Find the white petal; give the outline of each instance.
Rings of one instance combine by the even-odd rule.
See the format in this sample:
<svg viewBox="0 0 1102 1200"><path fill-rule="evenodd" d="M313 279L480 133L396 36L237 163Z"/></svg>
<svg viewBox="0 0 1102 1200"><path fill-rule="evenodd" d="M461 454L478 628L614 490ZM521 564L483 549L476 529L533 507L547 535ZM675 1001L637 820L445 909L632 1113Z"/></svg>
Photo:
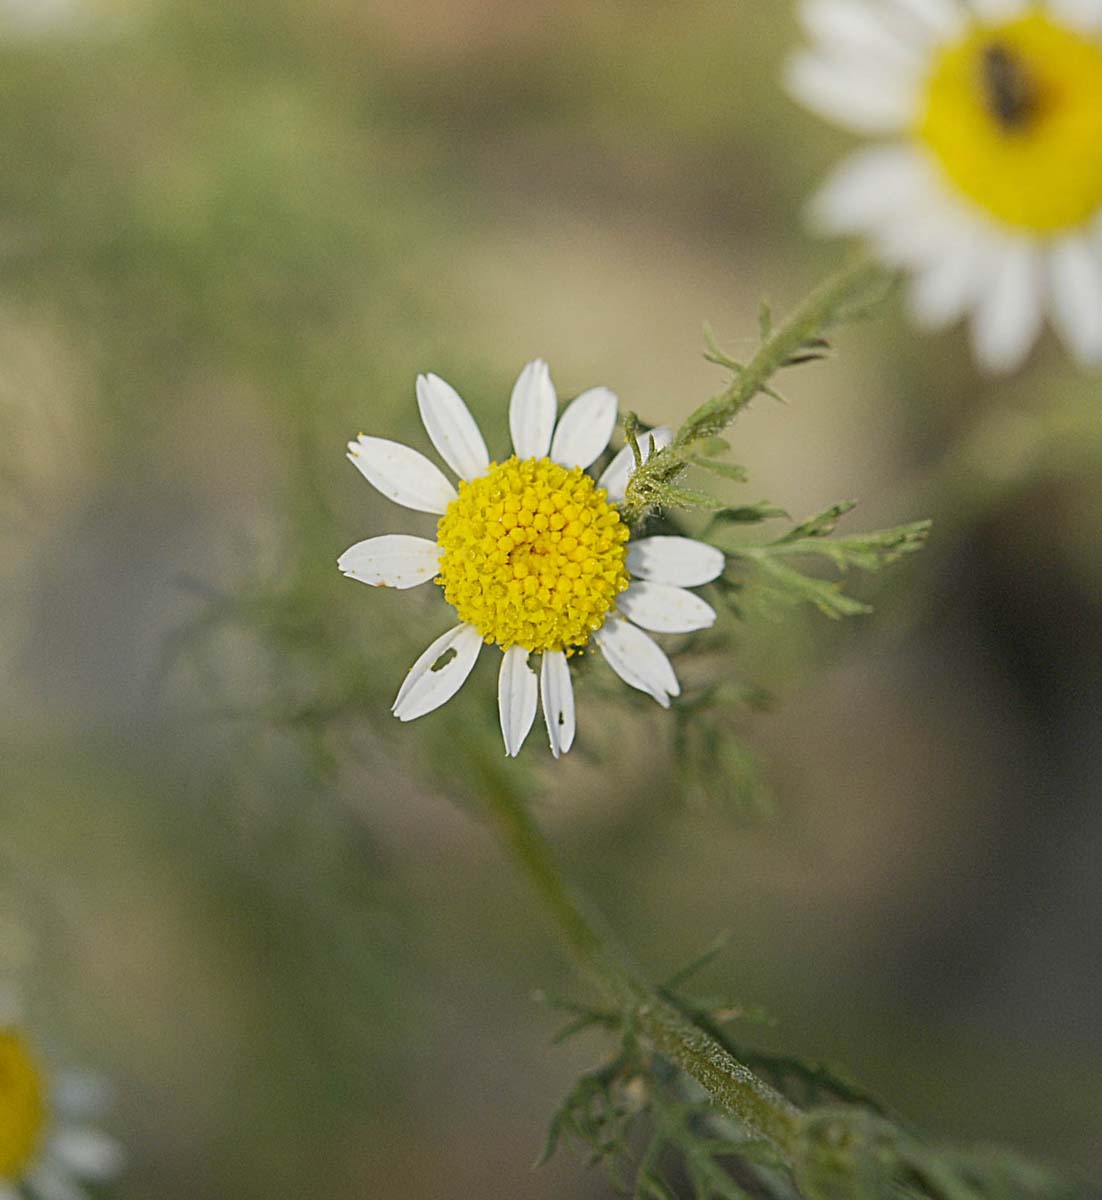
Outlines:
<svg viewBox="0 0 1102 1200"><path fill-rule="evenodd" d="M528 665L529 651L516 645L504 652L499 674L498 693L500 721L507 755L513 758L517 755L530 731L535 718L538 702L538 682L536 674Z"/></svg>
<svg viewBox="0 0 1102 1200"><path fill-rule="evenodd" d="M981 363L992 371L1010 371L1019 366L1028 354L1038 334L1042 319L1043 281L1041 277L1041 260L1038 248L1025 238L1007 242L997 266L986 285L973 318L973 341L976 354Z"/></svg>
<svg viewBox="0 0 1102 1200"><path fill-rule="evenodd" d="M594 636L606 660L619 677L629 685L650 695L663 707L668 708L671 696L680 695L680 686L667 656L646 633L625 621L617 618L610 618Z"/></svg>
<svg viewBox="0 0 1102 1200"><path fill-rule="evenodd" d="M1054 325L1073 353L1088 366L1102 363L1102 239L1084 234L1063 239L1053 245L1049 258L1050 284L1050 306Z"/></svg>
<svg viewBox="0 0 1102 1200"><path fill-rule="evenodd" d="M597 387L580 394L565 410L555 431L550 454L552 460L568 468L579 466L584 469L590 466L607 447L616 423L618 404L617 396L607 387Z"/></svg>
<svg viewBox="0 0 1102 1200"><path fill-rule="evenodd" d="M914 20L918 26L942 41L956 37L963 31L966 19L964 9L954 0L894 0L894 7Z"/></svg>
<svg viewBox="0 0 1102 1200"><path fill-rule="evenodd" d="M429 581L437 574L442 550L437 544L426 539L407 535L384 535L356 543L338 559L338 567L346 576L374 586L405 590Z"/></svg>
<svg viewBox="0 0 1102 1200"><path fill-rule="evenodd" d="M620 450L599 478L598 485L607 491L609 502L616 503L623 501L628 481L636 468L632 449L629 443ZM666 427L660 427L636 437L643 463L648 460L653 449L660 450L670 445L673 439L672 431Z"/></svg>
<svg viewBox="0 0 1102 1200"><path fill-rule="evenodd" d="M962 237L926 266L919 268L908 293L908 307L912 317L920 325L930 329L941 328L955 321L971 308L988 276L989 247L984 238Z"/></svg>
<svg viewBox="0 0 1102 1200"><path fill-rule="evenodd" d="M912 127L918 112L918 76L872 60L867 62L831 55L803 51L789 58L784 68L784 82L791 96L818 115L860 133L873 134L901 133Z"/></svg>
<svg viewBox="0 0 1102 1200"><path fill-rule="evenodd" d="M900 159L902 168L893 182L883 179L880 199L866 200L861 221L877 253L892 265L913 270L922 270L945 256L955 253L962 242L977 238L987 243L1005 244L1005 236L974 208L964 202L943 176L940 168L928 153L905 147ZM869 179L868 186L877 187L877 181ZM890 188L890 204L884 204Z"/></svg>
<svg viewBox="0 0 1102 1200"><path fill-rule="evenodd" d="M482 637L472 625L462 624L442 635L421 655L410 670L397 695L392 711L400 721L410 721L433 711L448 701L465 682L476 662L483 643ZM446 657L446 661L437 668L439 661Z"/></svg>
<svg viewBox="0 0 1102 1200"><path fill-rule="evenodd" d="M1049 0L1048 6L1058 18L1088 32L1097 31L1102 25L1102 2L1098 0Z"/></svg>
<svg viewBox="0 0 1102 1200"><path fill-rule="evenodd" d="M416 387L419 410L426 430L437 452L460 478L466 480L473 479L485 472L491 461L482 435L466 404L452 386L434 374L418 376Z"/></svg>
<svg viewBox="0 0 1102 1200"><path fill-rule="evenodd" d="M49 1151L65 1167L77 1177L95 1182L111 1180L121 1172L125 1159L121 1148L117 1142L99 1131L89 1127L64 1126L50 1140Z"/></svg>
<svg viewBox="0 0 1102 1200"><path fill-rule="evenodd" d="M985 22L999 22L1013 18L1025 10L1032 0L970 0L971 7L978 19Z"/></svg>
<svg viewBox="0 0 1102 1200"><path fill-rule="evenodd" d="M371 484L386 497L399 504L417 511L442 514L458 494L438 468L420 453L399 443L361 434L356 442L349 442L349 458Z"/></svg>
<svg viewBox="0 0 1102 1200"><path fill-rule="evenodd" d="M912 147L900 144L870 147L850 155L836 168L812 199L810 210L812 222L825 232L839 234L861 233L878 228L887 220L900 220L900 207L914 194L916 187L925 186L929 175L928 165Z"/></svg>
<svg viewBox="0 0 1102 1200"><path fill-rule="evenodd" d="M690 591L673 585L634 580L617 600L618 610L632 622L650 631L668 633L685 633L711 627L715 622L716 614L710 605Z"/></svg>
<svg viewBox="0 0 1102 1200"><path fill-rule="evenodd" d="M808 34L830 52L854 52L895 63L905 69L916 69L921 64L923 47L914 36L915 30L891 18L899 15L886 8L874 8L863 0L803 0L799 9L801 20Z"/></svg>
<svg viewBox="0 0 1102 1200"><path fill-rule="evenodd" d="M517 380L512 393L509 417L511 435L515 452L520 459L541 458L549 453L557 409L557 398L547 364L542 360L535 360L525 366Z"/></svg>
<svg viewBox="0 0 1102 1200"><path fill-rule="evenodd" d="M55 1076L51 1093L51 1100L54 1109L68 1120L83 1121L100 1117L111 1108L114 1102L114 1087L108 1079L97 1072L74 1069L66 1069Z"/></svg>
<svg viewBox="0 0 1102 1200"><path fill-rule="evenodd" d="M574 694L566 655L560 651L547 651L542 655L541 680L542 705L552 753L556 759L569 751L574 741L576 728Z"/></svg>
<svg viewBox="0 0 1102 1200"><path fill-rule="evenodd" d="M27 1179L31 1192L42 1200L87 1200L87 1193L58 1166L43 1160L28 1172Z"/></svg>
<svg viewBox="0 0 1102 1200"><path fill-rule="evenodd" d="M626 564L630 574L646 580L685 587L698 586L712 581L722 574L726 564L725 555L717 548L689 538L670 536L653 536L630 542L628 546Z"/></svg>

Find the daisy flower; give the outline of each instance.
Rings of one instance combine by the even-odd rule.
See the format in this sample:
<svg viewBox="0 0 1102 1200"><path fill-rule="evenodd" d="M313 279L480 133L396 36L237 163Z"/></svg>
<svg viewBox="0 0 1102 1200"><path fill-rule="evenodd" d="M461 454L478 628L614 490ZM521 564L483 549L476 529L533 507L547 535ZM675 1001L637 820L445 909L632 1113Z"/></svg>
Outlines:
<svg viewBox="0 0 1102 1200"><path fill-rule="evenodd" d="M116 1143L87 1123L102 1106L102 1088L84 1076L62 1074L51 1088L43 1068L24 1033L16 1025L0 1026L0 1200L19 1200L26 1195L39 1200L85 1200L87 1194L81 1183L100 1184L114 1177L122 1167L122 1154Z"/></svg>
<svg viewBox="0 0 1102 1200"><path fill-rule="evenodd" d="M575 734L575 706L568 660L593 641L618 677L666 707L681 690L667 655L645 631L683 633L708 627L715 621L715 610L687 589L714 580L725 567L721 551L686 537L652 537L633 540L617 509L636 464L630 446L623 447L597 479L585 473L607 449L617 418L618 397L606 387L593 388L576 397L560 416L548 365L539 359L523 368L508 407L513 456L493 462L478 426L457 391L433 374L418 377L416 391L422 422L438 454L458 478L458 490L422 453L398 443L362 434L348 446L351 461L377 490L401 506L439 516L435 540L398 533L372 538L351 547L337 563L345 575L371 585L407 589L434 580L459 620L431 644L408 672L392 708L399 720L408 721L433 711L452 697L466 680L485 644L501 650L498 692L500 719L507 755L517 755L534 722L540 697L552 752L556 758L570 750ZM638 441L644 458L673 439L669 429L655 429ZM538 676L529 661L538 657Z"/></svg>
<svg viewBox="0 0 1102 1200"><path fill-rule="evenodd" d="M1025 359L1047 317L1073 354L1088 365L1102 360L1102 0L803 0L799 11L814 48L800 52L788 64L787 83L794 96L817 113L860 133L887 139L845 161L813 202L813 219L829 233L866 235L884 260L914 272L909 304L916 319L931 328L971 315L974 350L982 363L994 370L1011 370Z"/></svg>

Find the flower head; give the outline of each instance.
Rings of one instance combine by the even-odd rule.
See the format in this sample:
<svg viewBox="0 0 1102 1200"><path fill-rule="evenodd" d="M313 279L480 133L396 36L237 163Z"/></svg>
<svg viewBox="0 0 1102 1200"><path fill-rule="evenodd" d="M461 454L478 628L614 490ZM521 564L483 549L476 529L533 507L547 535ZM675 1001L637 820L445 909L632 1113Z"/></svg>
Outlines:
<svg viewBox="0 0 1102 1200"><path fill-rule="evenodd" d="M975 353L991 369L1012 369L1028 354L1047 316L1076 357L1092 365L1102 362L1102 27L1102 0L970 0L803 0L800 11L814 47L793 57L787 83L796 97L822 115L859 132L891 139L852 157L835 173L813 203L813 216L827 232L867 235L886 261L914 271L910 308L920 322L937 327L971 313Z"/></svg>
<svg viewBox="0 0 1102 1200"><path fill-rule="evenodd" d="M617 397L603 386L581 393L559 417L557 396L546 364L538 360L525 366L513 390L509 411L513 453L503 461L492 461L479 428L457 392L434 374L417 378L417 399L424 426L439 455L458 478L458 488L426 457L402 444L363 435L349 445L349 457L374 487L403 507L439 515L435 540L401 534L378 536L351 547L338 561L344 574L371 585L406 589L435 580L460 622L435 640L416 662L400 688L393 711L404 722L431 712L453 697L471 672L483 645L496 645L502 653L498 691L501 725L507 754L517 755L534 722L541 695L551 749L556 758L570 749L575 735L575 707L568 660L594 642L619 678L666 706L681 690L668 657L644 630L685 633L712 625L715 611L687 589L714 580L725 567L721 551L688 538L656 537L633 540L617 509L636 464L631 446L623 447L596 480L586 472L607 449L617 418ZM671 441L670 430L656 428L639 441L643 458ZM539 675L529 662L539 657Z"/></svg>
<svg viewBox="0 0 1102 1200"><path fill-rule="evenodd" d="M121 1152L113 1141L85 1123L99 1106L99 1089L84 1077L62 1075L51 1089L41 1063L20 1027L0 1026L0 1200L16 1200L24 1194L46 1200L55 1200L62 1196L76 1200L85 1195L80 1182L100 1183L114 1176L121 1166Z"/></svg>

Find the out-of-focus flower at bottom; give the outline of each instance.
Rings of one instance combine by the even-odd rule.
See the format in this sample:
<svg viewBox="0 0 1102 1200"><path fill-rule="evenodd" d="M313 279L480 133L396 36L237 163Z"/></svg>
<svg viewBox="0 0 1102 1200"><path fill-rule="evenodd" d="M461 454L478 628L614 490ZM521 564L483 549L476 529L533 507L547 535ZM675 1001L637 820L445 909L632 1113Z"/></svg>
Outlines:
<svg viewBox="0 0 1102 1200"><path fill-rule="evenodd" d="M82 1184L101 1185L118 1176L124 1162L120 1145L94 1126L104 1109L107 1089L94 1078L62 1072L52 1078L21 1028L14 1026L0 1027L0 1200L19 1200L27 1194L39 1200L84 1200L87 1194Z"/></svg>

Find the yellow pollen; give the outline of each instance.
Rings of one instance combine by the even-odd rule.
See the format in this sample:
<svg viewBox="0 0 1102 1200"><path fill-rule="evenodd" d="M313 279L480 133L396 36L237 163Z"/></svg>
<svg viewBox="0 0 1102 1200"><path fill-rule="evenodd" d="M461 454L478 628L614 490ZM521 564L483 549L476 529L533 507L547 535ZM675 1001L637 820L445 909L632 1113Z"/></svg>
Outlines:
<svg viewBox="0 0 1102 1200"><path fill-rule="evenodd" d="M567 469L545 458L521 460L514 457L502 464L493 464L485 476L459 484L459 494L439 521L437 542L443 551L438 582L462 621L475 626L487 642L506 648L517 645L530 651L564 650L569 653L585 645L601 625L630 580L625 565L628 530L604 492L579 468Z"/></svg>
<svg viewBox="0 0 1102 1200"><path fill-rule="evenodd" d="M17 1181L31 1161L38 1147L46 1115L43 1077L23 1037L12 1029L0 1029L0 1181Z"/></svg>
<svg viewBox="0 0 1102 1200"><path fill-rule="evenodd" d="M970 200L1009 226L1047 235L1079 227L1102 208L1102 43L1056 22L1037 7L1012 21L994 25L975 22L962 40L946 48L934 62L916 132L930 149L951 183Z"/></svg>

